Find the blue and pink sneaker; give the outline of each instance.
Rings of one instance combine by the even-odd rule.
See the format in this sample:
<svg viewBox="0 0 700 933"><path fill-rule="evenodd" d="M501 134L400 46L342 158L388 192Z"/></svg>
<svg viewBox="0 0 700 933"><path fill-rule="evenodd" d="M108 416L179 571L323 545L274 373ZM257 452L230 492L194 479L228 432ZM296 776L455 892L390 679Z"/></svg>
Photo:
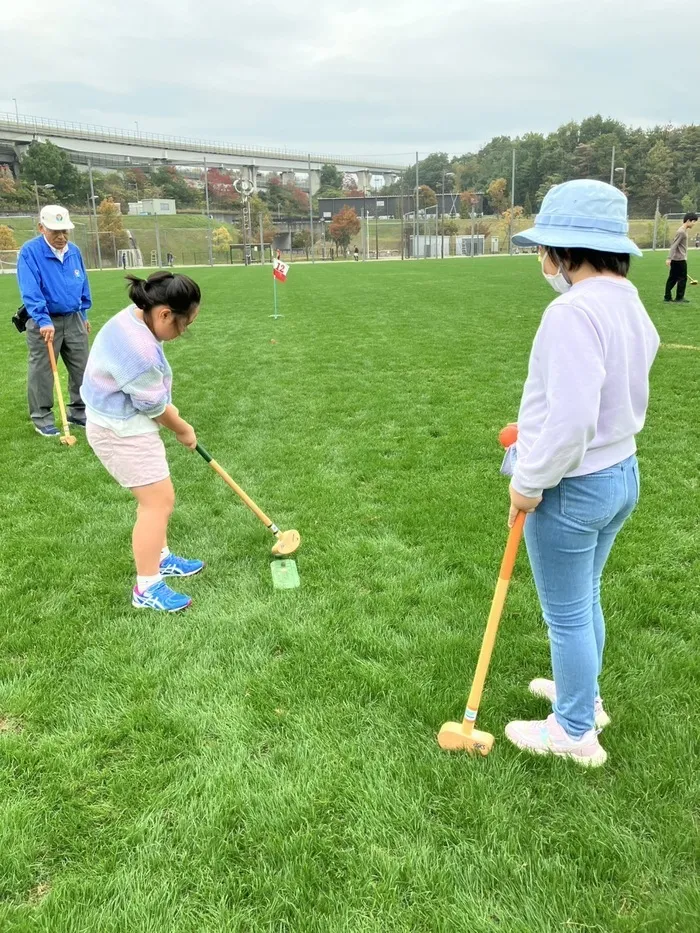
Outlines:
<svg viewBox="0 0 700 933"><path fill-rule="evenodd" d="M529 687L529 691L535 696L548 700L553 706L556 701L556 689L554 681L550 679L538 678L530 682ZM611 720L604 708L602 703L602 699L598 696L595 700L594 710L595 716L595 726L597 730L602 730L611 724Z"/></svg>
<svg viewBox="0 0 700 933"><path fill-rule="evenodd" d="M199 573L203 570L205 565L203 561L197 560L191 560L179 557L171 553L161 562L159 570L160 574L164 577L190 577Z"/></svg>
<svg viewBox="0 0 700 933"><path fill-rule="evenodd" d="M576 739L569 736L552 713L545 721L515 721L508 724L505 730L506 737L519 748L538 755L550 755L569 758L585 767L599 767L605 763L608 755L599 743L597 731L593 729Z"/></svg>
<svg viewBox="0 0 700 933"><path fill-rule="evenodd" d="M161 580L141 593L135 586L132 595L132 607L141 609L146 608L173 613L181 611L188 608L192 601L190 597L177 593Z"/></svg>

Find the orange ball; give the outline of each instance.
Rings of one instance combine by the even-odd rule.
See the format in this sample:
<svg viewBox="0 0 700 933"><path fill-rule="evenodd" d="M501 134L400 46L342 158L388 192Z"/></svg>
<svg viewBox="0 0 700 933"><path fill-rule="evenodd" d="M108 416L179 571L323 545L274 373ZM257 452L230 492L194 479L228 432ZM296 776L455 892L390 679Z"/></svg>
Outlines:
<svg viewBox="0 0 700 933"><path fill-rule="evenodd" d="M504 427L499 434L499 441L504 448L508 448L517 442L518 436L518 426L514 422Z"/></svg>

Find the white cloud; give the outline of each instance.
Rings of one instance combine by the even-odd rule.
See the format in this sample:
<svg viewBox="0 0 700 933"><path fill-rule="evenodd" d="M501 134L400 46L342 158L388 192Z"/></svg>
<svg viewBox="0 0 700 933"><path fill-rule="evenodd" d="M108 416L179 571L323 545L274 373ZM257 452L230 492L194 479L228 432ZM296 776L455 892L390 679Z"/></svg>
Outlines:
<svg viewBox="0 0 700 933"><path fill-rule="evenodd" d="M334 152L374 155L441 149L458 153L497 134L553 129L561 122L598 112L640 125L697 119L697 91L682 69L695 58L695 37L700 31L700 4L672 10L661 0L590 0L584 5L551 0L444 0L434 5L414 0L376 0L356 8L299 0L295 4L180 0L121 0L116 6L76 0L68 4L36 0L5 10L0 55L22 112L61 119L130 127L137 119L142 130ZM9 98L0 107L14 109Z"/></svg>

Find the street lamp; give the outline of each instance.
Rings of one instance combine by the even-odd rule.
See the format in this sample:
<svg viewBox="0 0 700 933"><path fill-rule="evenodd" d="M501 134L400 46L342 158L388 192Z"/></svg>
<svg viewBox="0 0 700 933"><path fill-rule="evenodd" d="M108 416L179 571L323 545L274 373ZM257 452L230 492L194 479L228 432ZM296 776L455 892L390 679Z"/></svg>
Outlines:
<svg viewBox="0 0 700 933"><path fill-rule="evenodd" d="M622 185L622 189L623 193L626 193L626 163L624 166L615 168L615 173L619 172L623 172Z"/></svg>
<svg viewBox="0 0 700 933"><path fill-rule="evenodd" d="M38 185L35 179L33 186L35 193L38 214L41 214L41 209L39 195ZM51 184L47 184L40 187L45 190L52 190L56 187Z"/></svg>
<svg viewBox="0 0 700 933"><path fill-rule="evenodd" d="M138 136L140 132L139 129L139 125L138 121L134 121L136 129L136 133Z"/></svg>
<svg viewBox="0 0 700 933"><path fill-rule="evenodd" d="M444 260L444 208L445 186L445 179L448 177L456 178L455 173L451 172L443 171L442 176L442 192L441 215L443 231L442 230L441 249L441 256ZM437 256L437 249L436 254Z"/></svg>
<svg viewBox="0 0 700 933"><path fill-rule="evenodd" d="M15 105L16 120L19 124L19 116L18 103L16 98L12 98L13 101Z"/></svg>

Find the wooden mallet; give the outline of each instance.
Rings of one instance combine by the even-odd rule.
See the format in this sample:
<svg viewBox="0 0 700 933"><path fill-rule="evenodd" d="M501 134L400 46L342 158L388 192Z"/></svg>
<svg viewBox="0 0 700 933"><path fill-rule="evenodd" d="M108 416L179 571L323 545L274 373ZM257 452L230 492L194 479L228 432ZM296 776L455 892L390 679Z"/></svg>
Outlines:
<svg viewBox="0 0 700 933"><path fill-rule="evenodd" d="M522 536L526 514L520 511L517 516L514 524L510 531L491 608L465 713L462 722L447 722L441 728L438 735L438 743L444 750L462 750L485 756L489 753L495 740L492 734L474 729L478 710L509 585Z"/></svg>
<svg viewBox="0 0 700 933"><path fill-rule="evenodd" d="M53 341L49 341L47 345L50 362L54 380L54 384L57 397L62 420L63 434L60 439L61 444L72 446L76 444L77 439L71 435L67 418L62 392L61 385L54 352Z"/></svg>

